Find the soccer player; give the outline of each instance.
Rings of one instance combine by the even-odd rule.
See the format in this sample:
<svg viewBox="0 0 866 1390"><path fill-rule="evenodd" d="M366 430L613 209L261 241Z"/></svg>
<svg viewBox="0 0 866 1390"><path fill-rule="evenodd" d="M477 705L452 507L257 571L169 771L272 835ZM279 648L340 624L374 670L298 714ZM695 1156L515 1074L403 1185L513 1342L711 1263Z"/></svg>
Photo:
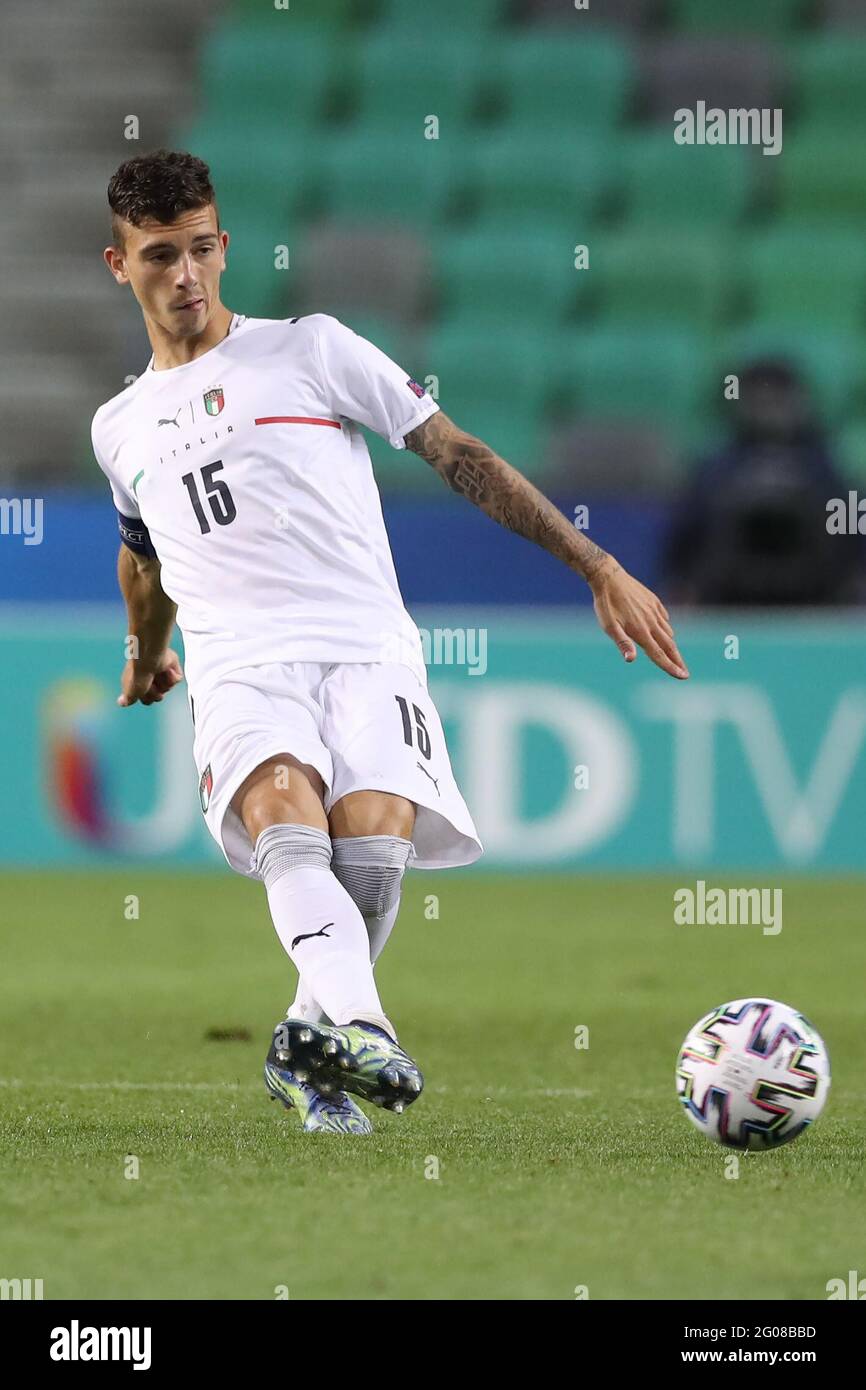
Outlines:
<svg viewBox="0 0 866 1390"><path fill-rule="evenodd" d="M111 487L122 537L117 570L134 651L122 672L119 706L159 703L184 676L170 642L176 619L182 634L200 799L207 826L234 870L263 882L276 931L299 976L295 1000L275 1030L264 1073L270 1093L299 1112L305 1130L367 1133L371 1123L352 1095L399 1112L419 1095L423 1082L419 1068L401 1047L378 993L373 967L396 921L405 866L438 868L471 863L482 853L478 834L453 776L439 718L429 695L420 637L402 602L361 423L426 460L450 487L509 529L538 543L589 582L599 623L630 662L638 646L671 677L688 677L661 601L576 528L519 472L448 418L421 386L377 348L326 313L275 321L235 314L220 302L227 246L207 165L188 153L160 150L122 163L107 186L113 237L103 256L118 285L129 285L142 311L153 354L142 375L98 409L92 423L93 452Z"/></svg>

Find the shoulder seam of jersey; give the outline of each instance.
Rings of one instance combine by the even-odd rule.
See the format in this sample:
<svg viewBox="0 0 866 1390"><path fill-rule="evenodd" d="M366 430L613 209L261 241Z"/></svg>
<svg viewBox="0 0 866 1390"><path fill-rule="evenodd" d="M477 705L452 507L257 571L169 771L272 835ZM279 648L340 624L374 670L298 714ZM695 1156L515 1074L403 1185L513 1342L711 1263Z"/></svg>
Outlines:
<svg viewBox="0 0 866 1390"><path fill-rule="evenodd" d="M314 326L313 343L314 353L318 367L323 395L326 401L330 402L330 398L326 371L321 356L319 338L319 326Z"/></svg>

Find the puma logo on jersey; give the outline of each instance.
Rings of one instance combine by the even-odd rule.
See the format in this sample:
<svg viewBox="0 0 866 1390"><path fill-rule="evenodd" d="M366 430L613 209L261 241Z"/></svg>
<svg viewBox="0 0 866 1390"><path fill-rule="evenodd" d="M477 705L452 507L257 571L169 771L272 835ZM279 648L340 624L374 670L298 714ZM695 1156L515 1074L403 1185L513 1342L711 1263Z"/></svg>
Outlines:
<svg viewBox="0 0 866 1390"><path fill-rule="evenodd" d="M294 949L301 940L308 939L318 936L327 936L327 928L334 925L334 922L329 922L320 930L312 933L302 934L295 937L292 942L292 949Z"/></svg>
<svg viewBox="0 0 866 1390"><path fill-rule="evenodd" d="M158 420L158 427L165 425L175 425L179 430L180 428L179 422L177 417L183 407L181 405L173 418L162 418Z"/></svg>
<svg viewBox="0 0 866 1390"><path fill-rule="evenodd" d="M417 761L416 765L434 784L438 795L442 796L438 786L438 779L433 777L421 763Z"/></svg>

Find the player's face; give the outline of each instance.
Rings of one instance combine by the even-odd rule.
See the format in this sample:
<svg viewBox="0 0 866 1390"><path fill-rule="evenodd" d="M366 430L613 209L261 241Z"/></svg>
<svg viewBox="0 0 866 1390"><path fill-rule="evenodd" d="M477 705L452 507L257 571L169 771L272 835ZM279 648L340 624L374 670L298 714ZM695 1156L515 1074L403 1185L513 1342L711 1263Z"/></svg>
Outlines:
<svg viewBox="0 0 866 1390"><path fill-rule="evenodd" d="M144 313L172 335L181 338L201 334L219 303L219 280L224 268L228 233L218 232L215 208L211 205L182 214L169 225L150 220L139 227L126 225L125 253L121 259L124 274L118 277L129 283ZM116 276L120 265L116 263L114 268Z"/></svg>

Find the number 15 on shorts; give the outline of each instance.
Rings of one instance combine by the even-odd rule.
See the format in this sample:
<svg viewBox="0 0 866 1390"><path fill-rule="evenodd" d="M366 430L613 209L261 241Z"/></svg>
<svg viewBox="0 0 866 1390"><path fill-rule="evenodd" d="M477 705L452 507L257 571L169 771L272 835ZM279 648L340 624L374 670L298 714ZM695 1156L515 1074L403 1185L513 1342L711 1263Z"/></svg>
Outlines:
<svg viewBox="0 0 866 1390"><path fill-rule="evenodd" d="M416 704L409 704L403 696L396 695L395 699L399 707L402 721L404 742L410 747L416 747L420 753L425 759L429 760L431 756L431 747L429 734L423 713Z"/></svg>

